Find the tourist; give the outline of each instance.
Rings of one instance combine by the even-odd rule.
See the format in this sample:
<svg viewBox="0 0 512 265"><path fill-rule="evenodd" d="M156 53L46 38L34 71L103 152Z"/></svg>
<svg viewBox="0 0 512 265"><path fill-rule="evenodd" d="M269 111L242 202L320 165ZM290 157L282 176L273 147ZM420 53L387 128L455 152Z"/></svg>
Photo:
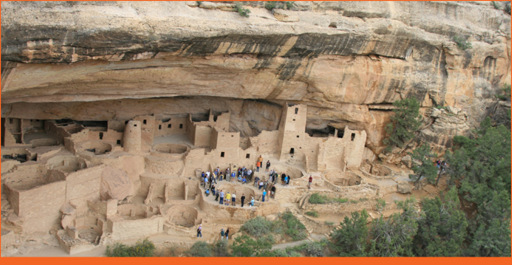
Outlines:
<svg viewBox="0 0 512 265"><path fill-rule="evenodd" d="M216 193L215 201L218 201L219 200L219 196L220 196L219 192Z"/></svg>
<svg viewBox="0 0 512 265"><path fill-rule="evenodd" d="M251 197L250 206L254 206L254 201L255 203L254 197Z"/></svg>
<svg viewBox="0 0 512 265"><path fill-rule="evenodd" d="M219 179L221 182L224 178L224 175L222 174L220 174Z"/></svg>
<svg viewBox="0 0 512 265"><path fill-rule="evenodd" d="M215 185L212 185L211 188L212 195L213 195L217 194L215 192Z"/></svg>
<svg viewBox="0 0 512 265"><path fill-rule="evenodd" d="M245 176L244 176L242 180L242 183L245 184L247 183L247 180Z"/></svg>
<svg viewBox="0 0 512 265"><path fill-rule="evenodd" d="M260 181L259 177L255 177L255 179L253 185L255 187L257 187L259 183L259 179Z"/></svg>
<svg viewBox="0 0 512 265"><path fill-rule="evenodd" d="M201 223L197 229L197 237L201 237L202 239L202 228Z"/></svg>
<svg viewBox="0 0 512 265"><path fill-rule="evenodd" d="M230 239L229 238L229 226L225 232L226 240Z"/></svg>
<svg viewBox="0 0 512 265"><path fill-rule="evenodd" d="M241 207L245 206L244 205L245 198L245 194L242 194L241 199Z"/></svg>
<svg viewBox="0 0 512 265"><path fill-rule="evenodd" d="M270 197L273 198L275 198L276 188L273 184L271 188L271 193Z"/></svg>
<svg viewBox="0 0 512 265"><path fill-rule="evenodd" d="M265 200L265 197L267 193L266 190L263 190L262 197L262 202L266 201Z"/></svg>
<svg viewBox="0 0 512 265"><path fill-rule="evenodd" d="M266 171L268 172L271 165L271 164L269 160L267 160L266 165Z"/></svg>
<svg viewBox="0 0 512 265"><path fill-rule="evenodd" d="M260 180L259 185L259 190L261 190L262 189L264 184L263 180Z"/></svg>
<svg viewBox="0 0 512 265"><path fill-rule="evenodd" d="M205 192L206 197L208 197L210 194L210 190L208 189L206 189Z"/></svg>
<svg viewBox="0 0 512 265"><path fill-rule="evenodd" d="M231 206L236 206L236 195L234 192L231 197L232 197L232 203L233 205Z"/></svg>
<svg viewBox="0 0 512 265"><path fill-rule="evenodd" d="M231 181L231 179L235 179L236 178L236 174L237 173L233 172L231 173L231 177L229 181Z"/></svg>
<svg viewBox="0 0 512 265"><path fill-rule="evenodd" d="M247 175L246 173L247 177L250 177L252 174L253 173L251 169L248 169L247 171Z"/></svg>
<svg viewBox="0 0 512 265"><path fill-rule="evenodd" d="M261 155L259 157L256 166L257 164L257 172L259 172L259 168L263 165L262 164L263 159Z"/></svg>
<svg viewBox="0 0 512 265"><path fill-rule="evenodd" d="M286 177L286 185L288 185L290 180L290 176L288 174Z"/></svg>
<svg viewBox="0 0 512 265"><path fill-rule="evenodd" d="M204 179L204 188L205 186L205 189L208 184L208 177L205 176Z"/></svg>
<svg viewBox="0 0 512 265"><path fill-rule="evenodd" d="M219 199L220 197L219 201L220 199L219 204L222 205L223 205L224 195L224 193L221 189L220 191L220 195Z"/></svg>
<svg viewBox="0 0 512 265"><path fill-rule="evenodd" d="M311 175L309 178L308 185L308 189L312 188L311 187L311 186L313 179Z"/></svg>
<svg viewBox="0 0 512 265"><path fill-rule="evenodd" d="M227 192L225 199L225 205L229 206L230 200L231 200L231 196L230 192Z"/></svg>
<svg viewBox="0 0 512 265"><path fill-rule="evenodd" d="M223 228L221 228L221 233L220 231L221 239L221 240L225 238L224 237L225 233Z"/></svg>
<svg viewBox="0 0 512 265"><path fill-rule="evenodd" d="M284 185L286 179L286 175L284 172L281 176L281 180L283 185Z"/></svg>

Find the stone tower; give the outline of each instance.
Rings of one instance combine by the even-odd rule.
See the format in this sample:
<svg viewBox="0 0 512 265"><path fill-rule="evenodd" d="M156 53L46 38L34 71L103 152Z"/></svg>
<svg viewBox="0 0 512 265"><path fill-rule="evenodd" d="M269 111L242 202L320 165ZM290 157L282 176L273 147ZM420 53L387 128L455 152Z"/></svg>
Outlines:
<svg viewBox="0 0 512 265"><path fill-rule="evenodd" d="M130 120L126 125L123 137L123 142L124 150L127 152L139 152L141 149L141 123L140 121L136 121Z"/></svg>

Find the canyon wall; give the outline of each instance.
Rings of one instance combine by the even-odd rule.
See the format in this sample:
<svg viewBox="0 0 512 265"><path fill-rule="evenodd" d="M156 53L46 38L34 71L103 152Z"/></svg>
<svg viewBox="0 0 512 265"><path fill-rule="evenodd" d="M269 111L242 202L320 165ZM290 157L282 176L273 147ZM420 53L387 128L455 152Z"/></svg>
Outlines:
<svg viewBox="0 0 512 265"><path fill-rule="evenodd" d="M129 119L137 115L187 113L230 110L232 114L230 127L245 136L253 136L263 130L277 130L283 102L308 104L307 129L325 129L328 125L336 128L365 129L368 135L366 145L376 153L381 151L384 126L389 119L391 103L401 98L414 97L422 102L423 112L429 118L432 107L451 107L457 117L448 120L434 115L422 134L428 140L441 145L452 135L463 133L476 126L496 102L496 97L505 83L510 85L510 15L496 8L489 2L294 2L290 10L276 9L272 12L264 8L264 2L242 2L251 12L249 17L241 17L230 2L2 2L2 116L29 119L73 119L80 120ZM463 49L455 42L456 37L470 43L472 48ZM505 3L497 2L502 9Z"/></svg>

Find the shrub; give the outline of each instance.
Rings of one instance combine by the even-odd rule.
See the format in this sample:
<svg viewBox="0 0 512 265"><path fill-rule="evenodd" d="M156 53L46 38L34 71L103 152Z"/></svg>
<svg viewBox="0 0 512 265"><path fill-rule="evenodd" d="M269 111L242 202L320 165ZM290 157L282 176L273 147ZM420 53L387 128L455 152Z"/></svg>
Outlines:
<svg viewBox="0 0 512 265"><path fill-rule="evenodd" d="M212 257L213 255L212 246L207 243L203 241L196 241L189 250L187 254L194 257Z"/></svg>
<svg viewBox="0 0 512 265"><path fill-rule="evenodd" d="M344 203L348 202L349 200L346 198L336 198L332 200L333 202Z"/></svg>
<svg viewBox="0 0 512 265"><path fill-rule="evenodd" d="M328 226L334 226L334 222L326 221L324 221L324 224Z"/></svg>
<svg viewBox="0 0 512 265"><path fill-rule="evenodd" d="M142 242L138 241L135 246L130 247L123 244L119 243L114 244L114 246L107 246L106 251L106 255L109 257L149 257L154 256L154 252L156 248L154 244L150 241L148 239L144 239Z"/></svg>
<svg viewBox="0 0 512 265"><path fill-rule="evenodd" d="M260 216L257 217L249 220L241 226L241 231L245 232L250 235L256 237L260 237L265 235L272 231L273 226L272 222L267 220L264 218Z"/></svg>
<svg viewBox="0 0 512 265"><path fill-rule="evenodd" d="M230 256L228 250L228 241L226 240L218 240L213 247L213 251L215 256L218 257L228 257Z"/></svg>
<svg viewBox="0 0 512 265"><path fill-rule="evenodd" d="M472 47L471 43L467 41L468 40L460 36L454 36L453 41L454 39L454 41L460 49L465 50L472 48Z"/></svg>
<svg viewBox="0 0 512 265"><path fill-rule="evenodd" d="M500 10L500 8L496 1L491 1L492 4L495 9Z"/></svg>
<svg viewBox="0 0 512 265"><path fill-rule="evenodd" d="M314 217L318 217L318 213L317 212L313 210L314 211L309 211L305 213L306 215Z"/></svg>
<svg viewBox="0 0 512 265"><path fill-rule="evenodd" d="M324 204L329 202L328 198L325 196L321 195L317 193L313 193L310 197L309 199L309 203L316 204Z"/></svg>
<svg viewBox="0 0 512 265"><path fill-rule="evenodd" d="M506 13L510 15L511 13L511 3L509 2L508 1L505 5L504 10Z"/></svg>
<svg viewBox="0 0 512 265"><path fill-rule="evenodd" d="M378 198L376 203L376 209L379 213L384 209L386 205L386 201L384 199Z"/></svg>
<svg viewBox="0 0 512 265"><path fill-rule="evenodd" d="M321 241L315 242L308 242L300 245L292 249L304 254L304 256L313 257L321 257L325 256L325 250L328 243L326 239Z"/></svg>
<svg viewBox="0 0 512 265"><path fill-rule="evenodd" d="M235 11L239 13L239 15L245 17L249 17L249 13L251 12L249 9L243 8L242 4L238 3L236 3L234 9L235 7Z"/></svg>
<svg viewBox="0 0 512 265"><path fill-rule="evenodd" d="M276 8L276 2L274 1L270 1L266 2L264 7L268 10L271 11Z"/></svg>
<svg viewBox="0 0 512 265"><path fill-rule="evenodd" d="M285 224L285 234L289 236L295 241L301 240L306 238L307 237L307 233L306 228L290 211L287 211L279 215L284 222Z"/></svg>
<svg viewBox="0 0 512 265"><path fill-rule="evenodd" d="M288 9L292 9L294 4L293 0L292 2L287 1L286 3L285 1L286 8Z"/></svg>
<svg viewBox="0 0 512 265"><path fill-rule="evenodd" d="M258 237L256 240L245 234L241 234L243 235L236 237L232 246L233 255L237 257L251 257L264 256L268 256L271 251L272 245L274 242L272 235L268 235L264 237Z"/></svg>

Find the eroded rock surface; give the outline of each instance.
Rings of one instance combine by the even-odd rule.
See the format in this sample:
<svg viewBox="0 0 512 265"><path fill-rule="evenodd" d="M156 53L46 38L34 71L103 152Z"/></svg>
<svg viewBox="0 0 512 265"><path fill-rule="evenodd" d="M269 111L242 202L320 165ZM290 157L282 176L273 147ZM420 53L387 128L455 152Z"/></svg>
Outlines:
<svg viewBox="0 0 512 265"><path fill-rule="evenodd" d="M226 101L243 105L252 104L248 99L279 103L289 101L308 105L308 128L325 128L328 124L338 128L347 126L368 131L367 146L375 152L380 152L384 126L390 113L385 106L398 99L414 95L425 108L433 106L453 106L467 113L466 125L473 128L481 119L486 108L492 104L497 89L510 81L510 16L486 2L296 2L291 10L277 10L272 13L265 9L262 2L244 3L251 11L249 18L242 17L233 11L231 3L160 2L7 2L2 4L2 115L20 118L26 110L34 109L46 118L77 118L79 108L88 113L87 119L98 120L94 115L117 114L112 104L119 108L131 108L135 98L138 105L145 105L133 115L152 114L154 101L148 99L183 96L192 98L175 98L172 104L166 104L166 111L173 112L198 98L216 97L193 106L205 109L224 109ZM244 109L239 121L233 119L232 126L249 135L277 125L271 119L280 114L271 114L263 107L263 119L253 107ZM453 40L456 35L471 43L472 49L461 50ZM62 111L60 103L65 103L70 109Z"/></svg>

